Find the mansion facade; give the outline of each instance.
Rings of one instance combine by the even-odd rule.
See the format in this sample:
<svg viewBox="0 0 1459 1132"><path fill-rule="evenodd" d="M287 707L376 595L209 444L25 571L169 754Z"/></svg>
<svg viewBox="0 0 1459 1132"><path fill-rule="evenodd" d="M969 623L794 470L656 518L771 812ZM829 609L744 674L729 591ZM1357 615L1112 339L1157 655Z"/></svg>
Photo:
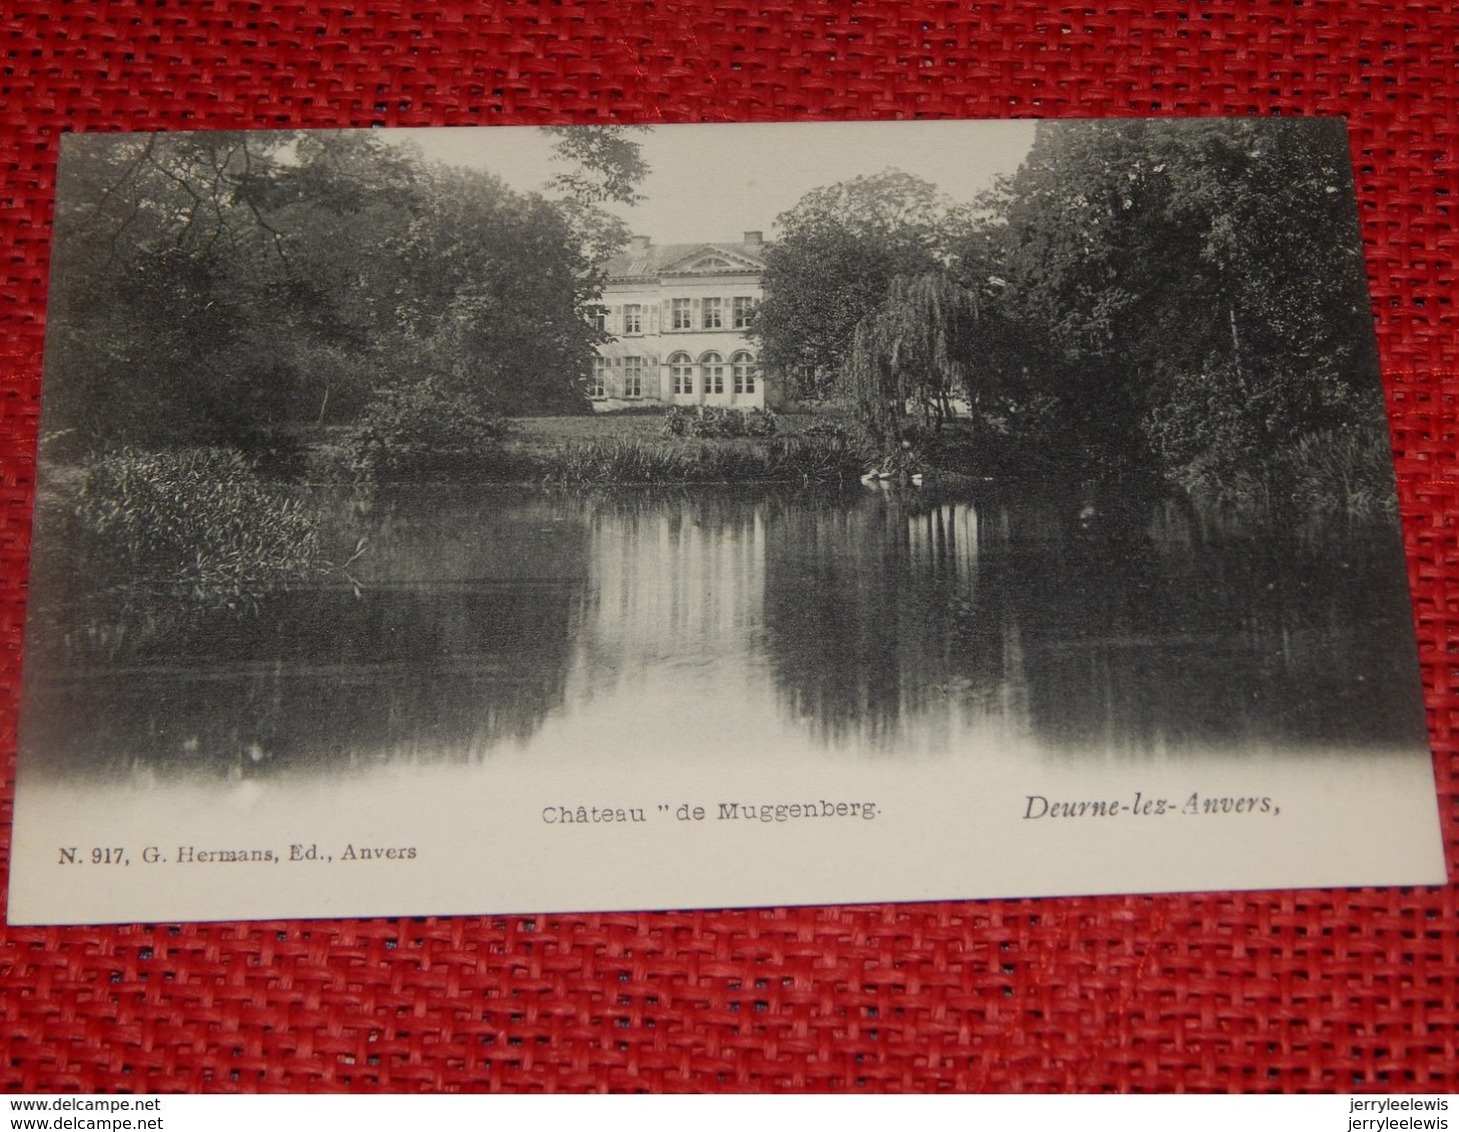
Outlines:
<svg viewBox="0 0 1459 1132"><path fill-rule="evenodd" d="M598 325L613 338L598 347L589 393L595 410L610 410L645 404L764 408L767 393L749 328L762 294L761 275L764 269L762 232L745 232L742 241L655 246L647 236L633 236L629 249L609 261Z"/></svg>

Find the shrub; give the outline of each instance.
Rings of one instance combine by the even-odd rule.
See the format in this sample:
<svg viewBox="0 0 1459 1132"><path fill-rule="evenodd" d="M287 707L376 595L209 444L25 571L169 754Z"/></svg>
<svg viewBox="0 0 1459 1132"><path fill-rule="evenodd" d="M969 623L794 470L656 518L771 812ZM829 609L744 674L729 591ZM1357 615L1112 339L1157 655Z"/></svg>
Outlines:
<svg viewBox="0 0 1459 1132"><path fill-rule="evenodd" d="M558 453L547 480L560 485L603 484L636 484L836 481L856 477L865 458L864 449L840 442L788 437L747 444L724 445L690 441L672 445L621 439L614 439L567 445Z"/></svg>
<svg viewBox="0 0 1459 1132"><path fill-rule="evenodd" d="M701 406L691 424L690 435L703 438L737 438L745 435L745 420L742 412L724 407L712 406Z"/></svg>
<svg viewBox="0 0 1459 1132"><path fill-rule="evenodd" d="M755 437L768 437L776 434L779 429L779 423L777 415L771 410L755 408L746 412L744 423L746 436Z"/></svg>
<svg viewBox="0 0 1459 1132"><path fill-rule="evenodd" d="M345 461L356 478L368 482L453 480L489 475L501 460L499 441L510 429L505 419L486 412L470 397L443 389L431 382L411 383L386 389L367 409L355 434L346 447Z"/></svg>
<svg viewBox="0 0 1459 1132"><path fill-rule="evenodd" d="M757 409L744 410L726 406L702 406L672 406L666 414L661 431L666 438L689 437L709 439L772 436L778 431L778 420L772 411Z"/></svg>
<svg viewBox="0 0 1459 1132"><path fill-rule="evenodd" d="M1393 515L1396 507L1391 450L1383 428L1352 428L1315 431L1249 468L1234 471L1195 461L1170 476L1195 499L1224 508L1244 517L1292 523L1307 519L1366 520Z"/></svg>
<svg viewBox="0 0 1459 1132"><path fill-rule="evenodd" d="M200 600L232 606L258 596L266 589L315 574L327 567L320 554L317 518L297 494L261 480L239 451L219 448L197 448L174 451L148 452L126 449L99 457L86 471L76 509L79 531L78 564L85 576L103 583L116 581L180 592Z"/></svg>
<svg viewBox="0 0 1459 1132"><path fill-rule="evenodd" d="M1324 431L1307 436L1282 455L1278 463L1277 473L1293 502L1314 513L1360 518L1392 514L1396 506L1392 455L1387 436L1381 428Z"/></svg>
<svg viewBox="0 0 1459 1132"><path fill-rule="evenodd" d="M862 439L861 434L857 433L838 423L825 421L816 421L800 431L799 436L806 439L813 439L831 442L849 443L853 441Z"/></svg>
<svg viewBox="0 0 1459 1132"><path fill-rule="evenodd" d="M694 416L693 410L682 406L671 406L665 415L661 431L662 435L668 438L680 437L688 435Z"/></svg>
<svg viewBox="0 0 1459 1132"><path fill-rule="evenodd" d="M1271 440L1263 436L1259 418L1238 368L1225 364L1176 374L1170 381L1163 400L1146 415L1143 429L1153 451L1173 479L1190 490L1200 490L1222 483L1233 483L1249 469L1260 464Z"/></svg>

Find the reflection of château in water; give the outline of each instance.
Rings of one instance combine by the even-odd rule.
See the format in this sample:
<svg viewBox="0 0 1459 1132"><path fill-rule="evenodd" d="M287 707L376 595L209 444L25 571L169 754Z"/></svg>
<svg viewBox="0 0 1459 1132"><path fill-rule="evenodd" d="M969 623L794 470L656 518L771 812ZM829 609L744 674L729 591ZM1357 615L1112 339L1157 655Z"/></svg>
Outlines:
<svg viewBox="0 0 1459 1132"><path fill-rule="evenodd" d="M1021 682L1016 625L976 627L998 638L977 652L987 661L979 681L947 661L964 650L946 640L949 631L967 630L978 565L978 517L970 503L949 503L910 511L890 495L816 501L701 493L693 497L622 497L590 518L591 569L581 671L585 689L601 691L652 666L674 667L743 656L744 668L725 679L769 682L786 715L829 739L853 734L889 740L911 719L947 732L963 725L962 714L989 710L1020 727ZM963 609L949 627L943 610L962 595ZM647 704L655 700L655 687L643 688Z"/></svg>
<svg viewBox="0 0 1459 1132"><path fill-rule="evenodd" d="M590 574L578 674L584 695L601 695L652 670L654 678L636 689L650 710L678 669L715 664L723 681L720 693L750 697L759 684L790 721L830 741L858 737L879 744L906 738L909 726L932 731L932 743L970 725L970 717L996 716L1000 726L1024 727L1016 625L995 628L970 618L978 561L978 515L969 503L948 503L911 511L889 494L822 501L700 492L694 496L619 496L589 518ZM973 626L984 636L973 671L948 663L968 651L948 638ZM964 615L948 624L944 609L963 595Z"/></svg>
<svg viewBox="0 0 1459 1132"><path fill-rule="evenodd" d="M587 520L589 595L584 627L585 647L597 661L589 667L597 678L607 678L673 652L685 655L719 650L726 639L754 640L763 622L767 528L771 503L703 492L699 496L661 495L619 497L596 508Z"/></svg>

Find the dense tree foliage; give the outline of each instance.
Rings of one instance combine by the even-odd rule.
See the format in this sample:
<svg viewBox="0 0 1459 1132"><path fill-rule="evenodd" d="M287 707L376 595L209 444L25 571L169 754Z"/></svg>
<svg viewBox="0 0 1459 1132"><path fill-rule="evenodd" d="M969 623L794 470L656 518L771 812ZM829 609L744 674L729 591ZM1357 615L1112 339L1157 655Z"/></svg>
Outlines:
<svg viewBox="0 0 1459 1132"><path fill-rule="evenodd" d="M1340 122L1248 120L1042 122L1018 172L976 202L950 208L929 185L893 171L811 193L781 219L784 237L770 254L766 298L758 324L768 366L784 374L813 371L812 393L851 399L874 430L887 436L899 414L937 415L957 396L972 412L974 430L1014 437L1055 455L1079 478L1143 469L1194 487L1217 487L1314 450L1313 438L1358 434L1350 450L1364 454L1381 412L1344 131Z"/></svg>
<svg viewBox="0 0 1459 1132"><path fill-rule="evenodd" d="M922 275L939 267L948 207L932 184L895 170L812 191L778 219L780 238L767 250L763 302L756 314L755 331L762 344L764 365L793 383L793 391L807 397L833 396L844 391L837 387L859 322L882 304L895 277Z"/></svg>
<svg viewBox="0 0 1459 1132"><path fill-rule="evenodd" d="M628 196L644 169L635 143L610 131L584 150L576 133L562 140L566 199L516 192L488 173L428 165L413 151L366 132L199 133L71 138L63 149L49 356L47 426L93 449L131 442L176 445L214 440L273 447L314 427L353 422L401 400L402 386L421 386L482 415L582 411L595 331L585 318L602 282L594 268L624 234L591 219L596 202Z"/></svg>
<svg viewBox="0 0 1459 1132"><path fill-rule="evenodd" d="M898 417L909 408L926 426L953 416L952 399L963 395L971 383L980 314L978 296L940 272L926 275L894 277L883 302L857 324L846 362L846 383L861 414L879 438L888 439L895 434Z"/></svg>
<svg viewBox="0 0 1459 1132"><path fill-rule="evenodd" d="M627 246L630 235L629 224L602 207L606 204L635 205L644 199L636 188L650 171L634 135L647 132L649 127L557 127L544 127L542 132L555 140L551 160L561 169L548 184L557 205L593 264L601 264Z"/></svg>
<svg viewBox="0 0 1459 1132"><path fill-rule="evenodd" d="M1048 344L1041 379L1092 454L1142 454L1171 470L1206 468L1219 475L1314 432L1372 418L1376 391L1361 256L1351 208L1345 134L1339 122L1241 120L1047 123L1040 126L1032 151L998 202L1002 222L991 235L1002 312L1030 338ZM986 244L972 255L988 257Z"/></svg>

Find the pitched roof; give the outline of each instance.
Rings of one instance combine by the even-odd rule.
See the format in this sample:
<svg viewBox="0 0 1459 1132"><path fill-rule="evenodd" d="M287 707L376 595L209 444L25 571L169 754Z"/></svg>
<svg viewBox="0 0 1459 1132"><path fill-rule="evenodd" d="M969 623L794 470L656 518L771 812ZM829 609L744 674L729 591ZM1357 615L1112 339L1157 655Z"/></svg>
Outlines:
<svg viewBox="0 0 1459 1132"><path fill-rule="evenodd" d="M698 243L651 245L646 249L630 249L608 260L605 266L609 279L652 278L674 267L687 268L698 256L718 253L731 264L730 270L763 270L765 244L739 241L715 241Z"/></svg>

